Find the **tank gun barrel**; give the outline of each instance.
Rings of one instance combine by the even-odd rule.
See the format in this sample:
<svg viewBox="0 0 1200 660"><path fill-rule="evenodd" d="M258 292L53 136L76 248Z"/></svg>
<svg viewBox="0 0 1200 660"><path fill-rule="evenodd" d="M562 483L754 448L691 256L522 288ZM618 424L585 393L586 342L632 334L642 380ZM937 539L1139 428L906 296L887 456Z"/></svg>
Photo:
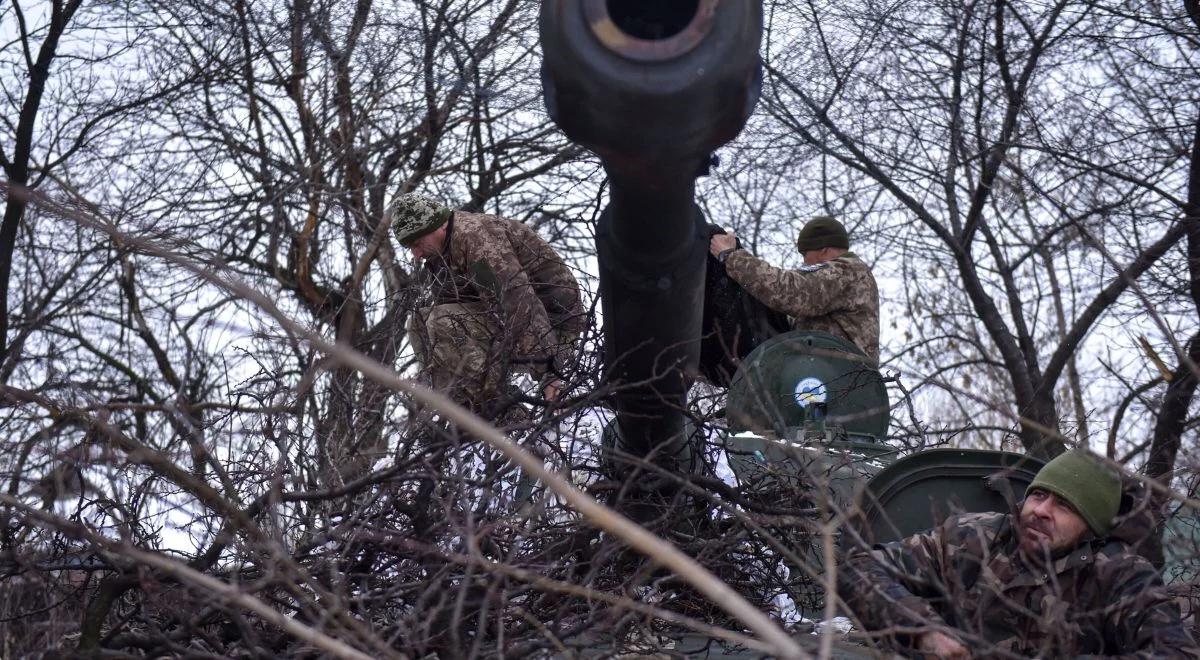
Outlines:
<svg viewBox="0 0 1200 660"><path fill-rule="evenodd" d="M605 340L607 380L621 385L615 397L618 442L624 451L643 457L654 451L664 462L686 454L684 406L699 361L707 245L704 218L694 200L695 179L706 170L713 150L737 136L756 104L761 84L761 65L758 52L762 29L762 0L543 0L541 15L544 98L549 115L569 138L599 155L608 177L610 202L600 217L596 239Z"/></svg>

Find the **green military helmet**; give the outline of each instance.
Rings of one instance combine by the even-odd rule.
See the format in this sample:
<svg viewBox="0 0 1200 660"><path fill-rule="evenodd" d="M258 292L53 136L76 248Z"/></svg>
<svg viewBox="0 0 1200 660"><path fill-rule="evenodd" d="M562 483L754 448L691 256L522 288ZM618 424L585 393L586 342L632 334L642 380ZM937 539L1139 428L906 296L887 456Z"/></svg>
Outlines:
<svg viewBox="0 0 1200 660"><path fill-rule="evenodd" d="M849 249L849 235L843 224L831 216L816 216L808 221L799 233L796 242L797 250L801 253L831 247Z"/></svg>
<svg viewBox="0 0 1200 660"><path fill-rule="evenodd" d="M387 210L391 230L400 244L407 247L420 238L436 230L447 222L452 214L452 210L446 206L423 195L409 192L395 198Z"/></svg>
<svg viewBox="0 0 1200 660"><path fill-rule="evenodd" d="M1098 458L1085 449L1076 449L1059 455L1044 466L1026 491L1026 495L1034 489L1046 490L1066 500L1084 520L1097 536L1101 537L1109 532L1120 507L1122 487L1118 473Z"/></svg>

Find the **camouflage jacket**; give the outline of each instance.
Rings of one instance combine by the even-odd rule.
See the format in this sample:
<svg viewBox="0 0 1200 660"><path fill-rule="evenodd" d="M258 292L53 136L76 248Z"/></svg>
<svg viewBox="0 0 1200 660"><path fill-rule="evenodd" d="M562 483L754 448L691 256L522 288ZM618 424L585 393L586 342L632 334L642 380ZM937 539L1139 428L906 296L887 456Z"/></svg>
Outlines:
<svg viewBox="0 0 1200 660"><path fill-rule="evenodd" d="M903 645L907 634L938 625L951 626L976 657L1054 657L1200 658L1200 651L1181 622L1178 607L1164 594L1161 579L1149 562L1132 552L1123 541L1093 539L1041 569L1033 568L1017 555L1017 537L1010 514L986 513L957 515L931 531L891 543L850 552L838 574L840 595L869 630L891 630Z"/></svg>
<svg viewBox="0 0 1200 660"><path fill-rule="evenodd" d="M531 368L537 377L544 373L549 360L557 360L560 367L571 351L560 339L563 335L576 336L586 324L578 284L573 274L549 244L525 224L496 216L455 211L449 224L446 245L440 257L427 259L426 266L434 278L434 304L484 302L495 303L504 336L512 341L516 359L532 359Z"/></svg>
<svg viewBox="0 0 1200 660"><path fill-rule="evenodd" d="M826 263L789 270L775 267L745 250L738 249L728 256L724 265L730 276L767 307L792 317L794 329L817 330L848 339L878 363L879 357L879 302L876 282L868 266L850 251Z"/></svg>

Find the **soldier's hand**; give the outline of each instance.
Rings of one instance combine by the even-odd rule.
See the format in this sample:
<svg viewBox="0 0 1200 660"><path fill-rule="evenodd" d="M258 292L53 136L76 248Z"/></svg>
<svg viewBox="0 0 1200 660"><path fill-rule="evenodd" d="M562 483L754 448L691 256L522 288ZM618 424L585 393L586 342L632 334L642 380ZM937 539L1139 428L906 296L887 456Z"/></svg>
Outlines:
<svg viewBox="0 0 1200 660"><path fill-rule="evenodd" d="M553 402L557 400L561 392L563 385L562 380L557 380L552 381L546 385L543 391L544 398L549 402Z"/></svg>
<svg viewBox="0 0 1200 660"><path fill-rule="evenodd" d="M937 631L923 633L918 644L918 648L924 655L942 659L967 659L971 657L968 649L962 644L953 638Z"/></svg>
<svg viewBox="0 0 1200 660"><path fill-rule="evenodd" d="M736 248L736 236L731 232L727 234L717 234L713 235L710 241L710 253L715 257L724 251Z"/></svg>

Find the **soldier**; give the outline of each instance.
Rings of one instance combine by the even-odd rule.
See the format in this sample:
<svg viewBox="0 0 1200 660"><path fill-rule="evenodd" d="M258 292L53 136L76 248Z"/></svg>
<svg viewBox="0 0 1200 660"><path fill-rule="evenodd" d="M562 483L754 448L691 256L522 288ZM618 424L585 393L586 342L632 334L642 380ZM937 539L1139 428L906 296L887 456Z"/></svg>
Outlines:
<svg viewBox="0 0 1200 660"><path fill-rule="evenodd" d="M848 233L842 224L832 217L818 216L806 223L795 242L805 264L793 270L776 268L745 250L736 248L736 238L732 233L714 235L710 242L710 252L724 264L729 275L753 296L769 308L792 317L793 328L822 331L850 340L877 363L879 358L879 309L877 285L869 267L850 250Z"/></svg>
<svg viewBox="0 0 1200 660"><path fill-rule="evenodd" d="M489 417L499 412L489 408L507 387L510 367L525 371L540 381L546 401L557 400L564 383L555 375L572 357L575 343L586 323L576 279L552 248L525 224L495 216L455 211L420 195L410 193L399 196L388 209L393 234L429 271L434 282L433 305L417 312L410 325L410 338L434 388L449 394L453 400Z"/></svg>
<svg viewBox="0 0 1200 660"><path fill-rule="evenodd" d="M848 554L838 576L840 595L868 630L886 631L895 643L941 658L994 657L1061 657L1096 656L1200 658L1200 651L1181 622L1179 609L1164 592L1160 575L1113 527L1122 496L1118 475L1085 450L1072 450L1047 463L1027 489L1018 514L983 513L954 516L931 531Z"/></svg>

